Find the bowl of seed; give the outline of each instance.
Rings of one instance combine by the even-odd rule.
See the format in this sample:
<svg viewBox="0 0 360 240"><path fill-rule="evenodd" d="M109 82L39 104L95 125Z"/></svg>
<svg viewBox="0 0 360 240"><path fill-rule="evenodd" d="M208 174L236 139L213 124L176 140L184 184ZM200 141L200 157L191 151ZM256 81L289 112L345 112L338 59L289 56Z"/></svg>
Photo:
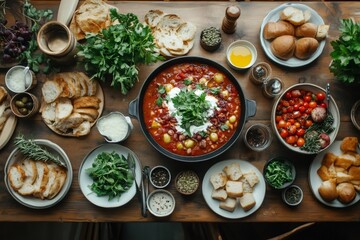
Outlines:
<svg viewBox="0 0 360 240"><path fill-rule="evenodd" d="M195 193L199 186L199 178L197 174L194 171L190 170L185 170L178 173L175 179L175 185L178 192L185 195L190 195L194 193Z"/></svg>
<svg viewBox="0 0 360 240"><path fill-rule="evenodd" d="M221 34L220 30L214 27L208 27L210 28L206 28L201 32L200 41L200 45L207 51L212 52L216 50L220 47L222 41Z"/></svg>

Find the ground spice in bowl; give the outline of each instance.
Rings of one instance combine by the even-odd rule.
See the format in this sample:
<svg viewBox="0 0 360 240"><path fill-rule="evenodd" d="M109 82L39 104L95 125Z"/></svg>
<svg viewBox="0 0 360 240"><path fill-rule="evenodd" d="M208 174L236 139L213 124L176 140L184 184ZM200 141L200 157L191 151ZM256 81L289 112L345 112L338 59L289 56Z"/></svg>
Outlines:
<svg viewBox="0 0 360 240"><path fill-rule="evenodd" d="M295 206L301 203L301 202L303 198L303 193L300 187L299 187L295 185L291 185L291 186L285 189L284 190L282 196L285 203L291 206Z"/></svg>
<svg viewBox="0 0 360 240"><path fill-rule="evenodd" d="M199 185L199 178L197 174L193 171L191 170L187 170L179 173L176 177L175 183L176 187L176 188L181 194L188 195L192 194L198 189Z"/></svg>

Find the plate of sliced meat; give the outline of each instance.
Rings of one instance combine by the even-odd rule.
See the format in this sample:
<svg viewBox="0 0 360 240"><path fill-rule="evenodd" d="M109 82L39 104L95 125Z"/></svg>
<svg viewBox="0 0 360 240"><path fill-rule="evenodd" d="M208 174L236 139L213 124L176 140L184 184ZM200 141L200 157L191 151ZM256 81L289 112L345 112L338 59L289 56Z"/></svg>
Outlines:
<svg viewBox="0 0 360 240"><path fill-rule="evenodd" d="M43 120L48 127L56 133L63 136L76 137L87 135L90 131L91 127L95 124L98 118L102 113L104 105L104 98L103 91L98 82L89 78L89 77L82 72L64 72L53 75L55 76L45 82L42 87L42 102L40 110Z"/></svg>
<svg viewBox="0 0 360 240"><path fill-rule="evenodd" d="M16 147L9 156L4 169L4 181L9 192L16 201L29 208L40 209L48 208L55 205L62 200L69 190L72 182L73 173L70 161L67 155L61 147L51 141L42 139L34 139L33 142L51 154L58 157L61 165L56 164L50 161L35 160L27 157L21 152L19 147Z"/></svg>

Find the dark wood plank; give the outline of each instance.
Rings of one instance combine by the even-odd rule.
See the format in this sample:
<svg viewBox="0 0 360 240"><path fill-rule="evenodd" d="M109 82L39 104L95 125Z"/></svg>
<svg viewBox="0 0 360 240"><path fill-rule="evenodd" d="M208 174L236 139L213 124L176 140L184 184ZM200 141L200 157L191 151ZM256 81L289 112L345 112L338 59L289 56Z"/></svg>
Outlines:
<svg viewBox="0 0 360 240"><path fill-rule="evenodd" d="M29 120L19 120L15 134L8 145L0 151L0 221L141 221L155 221L164 220L151 217L145 218L141 217L137 196L125 206L115 209L102 209L91 204L81 193L78 182L78 171L82 160L91 149L103 143L103 139L94 128L87 137L77 138L68 138L56 135L42 122L39 115ZM359 88L348 87L336 82L328 67L331 60L329 55L331 51L330 41L336 39L338 35L339 19L351 17L359 21L360 2L310 2L305 4L317 10L325 22L331 24L329 35L326 41L326 46L320 58L308 66L298 69L285 68L270 61L265 55L261 47L259 37L259 31L262 20L269 11L281 4L281 2L241 2L237 3L219 2L198 3L194 2L118 2L108 1L124 13L131 12L137 14L141 20L149 9L159 9L176 14L194 23L198 28L196 39L199 39L201 29L210 26L220 27L226 7L230 4L237 4L242 10L236 33L232 35L223 34L223 42L219 50L213 53L209 53L203 50L197 40L189 55L210 58L228 67L225 60L226 47L236 39L245 39L254 43L258 51L258 61L265 61L271 64L274 74L282 79L288 87L298 82L299 77L305 77L306 81L314 83L324 87L327 82L332 83L332 93L340 109L341 119L341 126L337 139L341 140L345 136L354 135L360 138L360 134L351 124L349 115L351 106L358 98ZM285 155L295 160L298 173L295 183L303 188L305 195L303 203L298 208L288 208L281 201L280 193L267 188L266 196L262 206L257 212L244 219L233 221L266 222L345 221L358 221L360 217L360 205L342 209L335 209L327 207L316 200L312 193L308 183L308 170L313 156L305 156L297 155L284 148L276 139L269 149L264 152L258 153L248 150L244 144L242 135L228 151L215 159L203 163L187 164L174 161L165 157L152 148L143 135L137 120L133 119L134 129L131 135L123 145L133 150L141 160L142 164L152 166L160 164L166 165L171 171L174 177L181 169L191 168L197 171L202 179L208 168L217 162L226 159L237 158L247 160L262 170L266 160L272 156ZM70 191L63 201L54 207L44 210L34 210L24 207L16 202L6 190L3 177L4 166L7 158L13 148L12 140L18 132L30 137L48 139L60 145L67 153L71 160L74 172L73 181ZM176 191L172 182L168 189L173 193L176 198L177 203L175 211L167 220L172 221L191 221L195 222L206 221L213 222L229 221L212 212L207 206L204 200L200 189L191 197L180 196ZM127 96L121 95L119 91L110 88L107 84L101 83L105 93L105 109L103 115L115 110L128 114L128 104L132 99L136 98L143 82L151 71L157 67L160 63L149 66L140 66L140 80ZM257 100L257 115L246 123L245 127L256 122L270 123L270 112L274 102L262 96L260 88L252 84L248 79L248 71L240 72L230 70L237 78L247 98ZM40 8L52 8L56 12L59 3L39 1L35 4ZM40 88L45 76L39 76L39 83L33 92L40 97ZM1 70L0 81L3 86L5 71Z"/></svg>

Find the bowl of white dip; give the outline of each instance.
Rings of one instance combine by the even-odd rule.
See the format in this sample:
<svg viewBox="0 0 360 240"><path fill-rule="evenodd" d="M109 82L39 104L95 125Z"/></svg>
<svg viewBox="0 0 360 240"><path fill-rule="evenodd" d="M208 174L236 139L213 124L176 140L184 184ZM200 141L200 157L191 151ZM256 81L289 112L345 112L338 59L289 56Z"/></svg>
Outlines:
<svg viewBox="0 0 360 240"><path fill-rule="evenodd" d="M99 118L96 124L96 126L100 134L104 137L107 142L111 143L115 143L123 141L127 139L127 138L130 134L132 129L133 129L133 126L129 117L125 116L120 112L112 112L107 115L103 116Z"/></svg>

